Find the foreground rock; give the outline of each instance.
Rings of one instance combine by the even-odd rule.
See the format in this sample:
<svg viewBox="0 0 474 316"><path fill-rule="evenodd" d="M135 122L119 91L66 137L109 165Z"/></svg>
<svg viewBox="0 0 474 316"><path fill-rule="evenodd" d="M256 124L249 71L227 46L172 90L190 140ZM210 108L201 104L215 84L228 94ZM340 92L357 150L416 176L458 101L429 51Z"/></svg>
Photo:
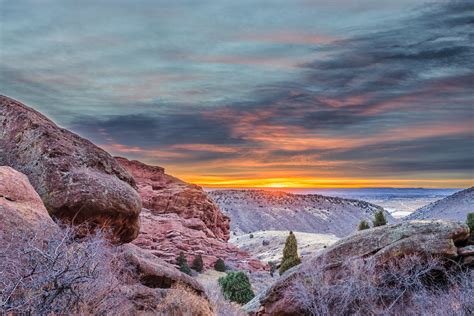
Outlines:
<svg viewBox="0 0 474 316"><path fill-rule="evenodd" d="M178 179L165 174L163 168L150 166L137 161L130 161L124 158L117 158L118 162L128 170L135 178L144 206L140 216L141 224L140 234L133 243L141 248L148 250L156 256L174 265L179 252L183 251L187 257L190 264L196 254L202 255L205 268L212 268L217 259L221 258L230 266L234 268L252 270L263 270L266 266L258 260L252 258L246 253L226 242L229 236L229 219L220 213L219 209L199 186L186 183Z"/></svg>
<svg viewBox="0 0 474 316"><path fill-rule="evenodd" d="M52 220L39 196L29 182L25 175L9 167L0 166L0 256L2 260L0 264L0 275L6 278L1 280L14 285L16 281L11 264L20 271L29 272L26 264L30 264L32 269L37 265L46 271L51 270L49 277L56 276L52 270L64 269L64 275L72 273L69 269L79 269L74 259L79 254L75 251L69 261L60 261L69 255L63 252L67 250L81 250L81 242L72 236L72 243L63 243L64 239L71 241L63 231ZM103 279L114 282L114 285L104 284L117 288L107 290L113 297L103 297L108 300L118 300L119 306L109 305L116 310L126 310L132 314L147 312L154 313L166 307L164 303L169 295L174 291L184 296L183 301L187 299L191 302L191 297L199 297L199 304L209 305L203 288L196 280L178 270L172 265L167 263L146 251L134 245L111 246L106 242L97 243L104 249L99 249L89 245L92 252L87 255L86 260L102 254L107 259L103 262L92 262L98 270L111 263L107 260L117 260L114 256L107 257L108 247L112 247L111 254L116 254L121 259L115 262L120 267L112 267L118 274L112 279ZM56 260L50 261L46 260L30 261L38 259L37 255L41 251L48 253L44 248L47 243L54 245ZM53 279L48 279L46 272L34 275L33 279L40 284L50 282L57 285ZM62 285L66 279L60 275L56 275ZM87 277L89 272L81 274L76 272L75 276ZM0 299L4 293L5 288L0 287ZM176 290L177 286L184 287L187 291ZM87 263L80 260L80 266ZM78 293L84 297L88 293ZM25 310L33 306L24 306ZM183 311L189 307L182 306ZM30 253L33 249L39 252ZM204 307L210 311L209 306ZM5 306L1 305L0 310Z"/></svg>
<svg viewBox="0 0 474 316"><path fill-rule="evenodd" d="M208 193L219 206L223 213L231 218L231 229L233 233L239 235L258 231L279 230L288 231L290 230L309 233L332 234L338 237L346 236L355 230L361 220L372 221L376 212L384 209L379 206L363 201L309 194L292 194L283 192L259 190L215 190ZM394 223L395 219L385 210L385 216L389 223Z"/></svg>
<svg viewBox="0 0 474 316"><path fill-rule="evenodd" d="M135 183L132 177L107 153L90 142L65 129L60 128L43 115L17 101L0 95L0 165L8 165L25 174L43 201L51 216L66 222L78 224L86 221L101 227L110 227L116 240L126 242L133 240L138 234L139 227L138 218L141 207L140 197L134 189Z"/></svg>
<svg viewBox="0 0 474 316"><path fill-rule="evenodd" d="M471 187L429 204L421 208L404 218L404 220L434 219L440 219L461 221L465 221L469 212L474 212L474 187Z"/></svg>
<svg viewBox="0 0 474 316"><path fill-rule="evenodd" d="M307 311L301 309L301 305L295 302L292 296L291 290L297 283L302 281L304 271L322 267L335 275L340 267L352 259L363 259L367 265L380 266L409 254L414 254L418 257L432 256L437 258L456 259L459 252L464 252L466 257L472 249L461 249L469 237L469 228L464 224L455 222L435 221L413 221L361 231L339 241L319 254L290 270L279 280L258 298L249 304L248 308L258 315L304 315Z"/></svg>
<svg viewBox="0 0 474 316"><path fill-rule="evenodd" d="M7 166L0 166L0 249L4 249L7 245L5 244L12 238L22 237L32 231L47 230L54 231L58 229L56 225L50 217L39 196L29 182L28 178L19 172Z"/></svg>

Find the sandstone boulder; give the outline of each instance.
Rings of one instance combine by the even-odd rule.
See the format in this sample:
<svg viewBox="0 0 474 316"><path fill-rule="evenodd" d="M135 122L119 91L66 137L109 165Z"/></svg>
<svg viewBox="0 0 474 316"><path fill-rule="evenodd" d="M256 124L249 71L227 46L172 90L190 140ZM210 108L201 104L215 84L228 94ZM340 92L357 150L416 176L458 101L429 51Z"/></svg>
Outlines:
<svg viewBox="0 0 474 316"><path fill-rule="evenodd" d="M305 313L292 299L290 290L296 282L301 282L303 271L313 268L322 267L328 271L335 271L346 262L352 259L363 259L366 264L382 265L396 258L412 254L422 257L427 255L439 258L458 258L458 247L464 245L469 235L469 228L463 223L443 221L414 221L384 226L372 229L360 231L337 242L322 252L305 261L300 265L289 270L259 298L260 305L253 302L248 307L258 315L301 315ZM460 251L466 254L470 252L470 247Z"/></svg>
<svg viewBox="0 0 474 316"><path fill-rule="evenodd" d="M16 238L25 234L41 230L54 230L59 229L50 217L42 201L37 193L31 185L27 177L19 172L7 166L0 166L0 244L7 243L12 238ZM0 245L1 248L6 245Z"/></svg>
<svg viewBox="0 0 474 316"><path fill-rule="evenodd" d="M105 228L110 228L117 241L128 242L134 239L138 234L139 226L138 219L141 208L140 198L135 189L134 179L107 153L90 142L67 130L60 128L43 115L19 102L4 96L0 96L0 165L8 165L25 174L43 201L50 215L63 221L78 224L86 222Z"/></svg>

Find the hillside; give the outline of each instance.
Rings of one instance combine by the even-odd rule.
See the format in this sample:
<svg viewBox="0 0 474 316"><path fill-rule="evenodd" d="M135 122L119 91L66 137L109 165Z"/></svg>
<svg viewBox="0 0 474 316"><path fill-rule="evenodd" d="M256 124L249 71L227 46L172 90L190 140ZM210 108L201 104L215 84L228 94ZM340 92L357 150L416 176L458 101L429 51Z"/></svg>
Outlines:
<svg viewBox="0 0 474 316"><path fill-rule="evenodd" d="M467 213L474 212L474 187L465 189L447 197L429 204L415 211L415 212L404 218L404 220L425 219L445 219L462 221L466 220Z"/></svg>
<svg viewBox="0 0 474 316"><path fill-rule="evenodd" d="M233 237L228 241L240 249L246 251L254 257L264 262L274 261L276 262L280 262L282 258L284 245L288 235L288 231L262 231ZM313 255L319 251L329 246L339 239L333 235L329 235L310 233L294 232L297 239L298 247L298 253L303 259L309 255Z"/></svg>
<svg viewBox="0 0 474 316"><path fill-rule="evenodd" d="M238 235L256 231L273 230L293 231L324 234L333 234L339 237L346 236L354 231L362 218L371 221L376 211L383 209L376 205L362 201L317 195L302 195L271 191L257 190L216 190L208 193L219 206L223 213L231 219L231 230L234 235ZM396 220L388 212L385 212L387 220L392 223Z"/></svg>

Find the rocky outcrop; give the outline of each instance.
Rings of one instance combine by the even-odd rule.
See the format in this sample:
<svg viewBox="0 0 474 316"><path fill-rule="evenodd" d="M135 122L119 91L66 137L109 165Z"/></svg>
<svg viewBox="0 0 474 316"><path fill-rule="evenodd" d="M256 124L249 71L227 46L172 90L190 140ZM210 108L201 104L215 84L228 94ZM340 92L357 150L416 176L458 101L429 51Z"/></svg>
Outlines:
<svg viewBox="0 0 474 316"><path fill-rule="evenodd" d="M28 178L19 172L9 167L4 166L0 166L0 249L5 247L5 244L12 238L22 237L28 233L40 230L54 230L58 229L56 225L50 217L39 196L29 182Z"/></svg>
<svg viewBox="0 0 474 316"><path fill-rule="evenodd" d="M230 266L241 269L246 269L254 271L263 269L267 267L258 260L252 258L246 253L226 242L229 237L229 219L220 213L219 209L199 186L189 184L166 174L163 168L150 166L137 161L132 161L118 157L117 161L123 166L135 177L138 189L143 201L144 208L140 216L141 226L139 235L133 243L141 248L148 250L154 255L174 265L179 252L183 251L187 257L189 262L198 254L202 255L205 267L209 268L213 266L217 259L221 258Z"/></svg>
<svg viewBox="0 0 474 316"><path fill-rule="evenodd" d="M178 283L184 284L194 290L196 294L203 295L205 292L201 284L191 277L177 270L174 266L169 264L146 251L132 244L123 245L123 255L131 269L133 278L141 284L149 288L166 289L170 288Z"/></svg>
<svg viewBox="0 0 474 316"><path fill-rule="evenodd" d="M257 315L302 315L306 312L291 298L291 288L302 279L303 271L316 267L323 267L337 275L338 268L351 259L363 259L366 264L380 266L405 255L414 254L420 257L429 256L469 261L471 249L464 247L469 235L469 228L464 224L456 222L438 221L415 221L385 226L358 232L346 238L342 239L324 251L287 272L259 298L259 305L254 301L250 306Z"/></svg>
<svg viewBox="0 0 474 316"><path fill-rule="evenodd" d="M135 189L135 181L110 155L90 142L67 130L60 128L43 115L19 102L4 96L0 96L0 165L8 165L25 174L29 179L32 185L39 194L51 216L73 224L85 222L105 228L110 228L116 241L129 242L138 235L139 226L138 219L141 208L140 198Z"/></svg>
<svg viewBox="0 0 474 316"><path fill-rule="evenodd" d="M7 249L20 249L30 243L32 248L36 245L40 250L42 245L47 241L57 246L58 244L53 241L56 236L60 239L65 237L60 228L49 215L41 199L29 182L28 178L23 174L7 166L0 166L0 257L5 260L1 255L5 253L1 251ZM156 313L156 308L178 284L184 286L202 299L202 304L208 304L204 290L200 284L191 277L179 271L172 265L161 260L147 251L131 244L126 244L114 249L121 260L117 261L122 269L117 270L122 274L116 276L118 280L118 293L122 294L124 300L120 303L131 307L131 314L146 312ZM30 261L35 257L29 256ZM8 258L12 259L23 259L21 258Z"/></svg>
<svg viewBox="0 0 474 316"><path fill-rule="evenodd" d="M472 187L458 192L439 200L429 204L421 208L404 218L404 220L436 219L455 220L464 222L467 218L467 214L474 211L474 187Z"/></svg>
<svg viewBox="0 0 474 316"><path fill-rule="evenodd" d="M225 241L229 240L229 218L223 215L217 206L199 186L182 181L165 173L164 168L156 166L150 166L135 160L131 161L121 157L116 157L116 160L135 178L144 208L152 210L154 214L168 214L173 213L184 219L192 220L197 224L196 228L203 230L208 237L215 238Z"/></svg>

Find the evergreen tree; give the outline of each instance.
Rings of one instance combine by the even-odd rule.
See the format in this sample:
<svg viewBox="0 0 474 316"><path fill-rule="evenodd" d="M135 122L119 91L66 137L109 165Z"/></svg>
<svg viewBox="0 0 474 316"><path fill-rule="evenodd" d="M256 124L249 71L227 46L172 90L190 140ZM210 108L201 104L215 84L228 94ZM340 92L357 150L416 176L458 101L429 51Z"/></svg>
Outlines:
<svg viewBox="0 0 474 316"><path fill-rule="evenodd" d="M240 271L238 272L230 272L224 277L219 278L218 281L223 291L224 297L227 299L240 304L244 304L250 301L255 296L252 290L251 285L249 279L245 273Z"/></svg>
<svg viewBox="0 0 474 316"><path fill-rule="evenodd" d="M188 265L188 262L182 250L176 260L176 264L180 267L179 268L180 271L189 275L192 275L192 272Z"/></svg>
<svg viewBox="0 0 474 316"><path fill-rule="evenodd" d="M225 272L226 270L225 261L224 263L223 259L219 258L218 259L215 263L214 266L215 270L221 272Z"/></svg>
<svg viewBox="0 0 474 316"><path fill-rule="evenodd" d="M375 227L382 226L387 224L387 221L384 214L383 210L379 210L375 215L373 222L373 227Z"/></svg>
<svg viewBox="0 0 474 316"><path fill-rule="evenodd" d="M359 231L369 229L370 227L367 221L365 220L361 220L359 224L358 229Z"/></svg>
<svg viewBox="0 0 474 316"><path fill-rule="evenodd" d="M280 267L279 273L281 274L292 267L297 265L301 263L301 261L298 255L297 250L297 241L295 235L290 231L289 235L286 240L285 245L283 252L283 258Z"/></svg>
<svg viewBox="0 0 474 316"><path fill-rule="evenodd" d="M470 230L470 236L469 241L470 243L474 243L474 213L468 213L467 216L466 224L469 226Z"/></svg>
<svg viewBox="0 0 474 316"><path fill-rule="evenodd" d="M202 256L200 255L196 255L192 263L192 269L193 269L198 272L202 272L203 270L203 265L204 267Z"/></svg>

